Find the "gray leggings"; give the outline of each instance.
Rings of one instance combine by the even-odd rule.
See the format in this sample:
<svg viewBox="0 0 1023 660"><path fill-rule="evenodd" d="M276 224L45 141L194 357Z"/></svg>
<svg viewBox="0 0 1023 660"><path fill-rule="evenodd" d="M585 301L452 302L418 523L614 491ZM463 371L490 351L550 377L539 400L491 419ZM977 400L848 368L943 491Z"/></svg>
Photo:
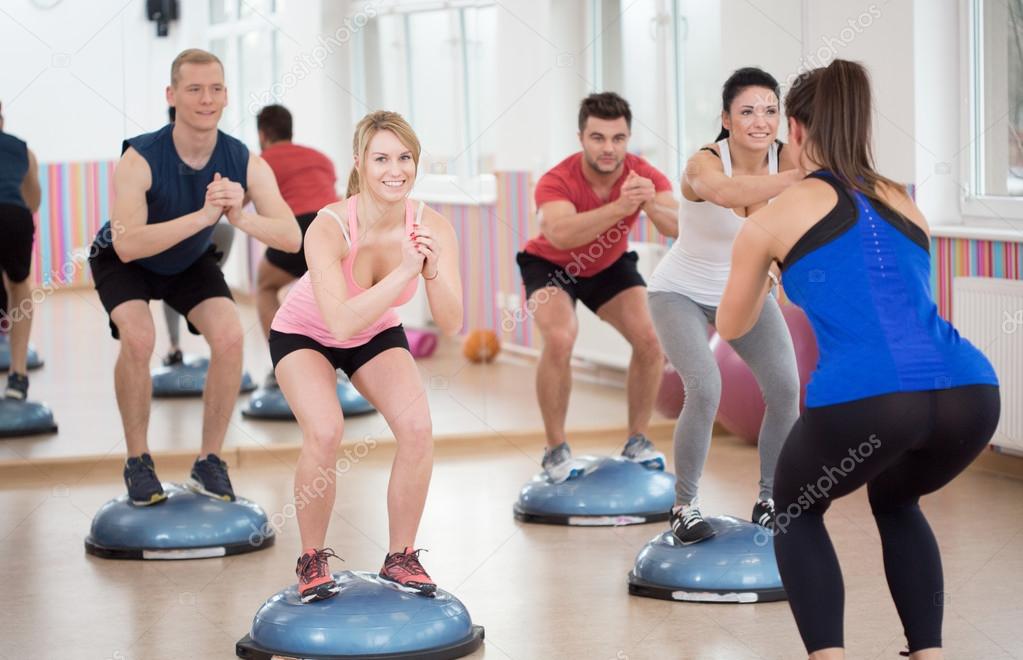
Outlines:
<svg viewBox="0 0 1023 660"><path fill-rule="evenodd" d="M211 239L217 250L221 255L218 264L222 268L230 253L234 238L234 226L222 219L214 227ZM163 304L164 311L171 347L178 347L180 339L180 323L181 315L168 305Z"/></svg>
<svg viewBox="0 0 1023 660"><path fill-rule="evenodd" d="M649 293L649 306L656 331L666 354L685 384L685 403L674 430L674 456L676 476L676 505L689 504L696 498L699 480L708 452L722 387L720 372L708 343L707 325L715 322L716 308L698 304L683 294L655 291ZM759 434L760 475L759 499L772 498L774 472L780 450L799 415L799 382L793 343L777 301L768 295L758 321L747 334L729 343L751 369L764 395L766 410Z"/></svg>

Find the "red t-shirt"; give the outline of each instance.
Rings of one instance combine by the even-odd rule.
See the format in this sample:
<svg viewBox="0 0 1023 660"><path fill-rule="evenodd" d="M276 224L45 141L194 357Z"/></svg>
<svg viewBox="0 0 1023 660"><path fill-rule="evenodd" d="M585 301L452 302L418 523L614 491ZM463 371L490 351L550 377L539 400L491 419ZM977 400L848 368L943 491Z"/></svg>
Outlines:
<svg viewBox="0 0 1023 660"><path fill-rule="evenodd" d="M536 186L535 197L537 209L546 203L554 201L567 201L573 204L578 214L591 211L619 198L622 185L631 170L652 181L657 192L671 191L670 181L659 171L642 158L626 153L622 174L613 187L608 200L604 201L598 197L584 176L582 169L582 152L568 157L542 176ZM566 250L555 248L542 233L529 240L523 248L525 252L545 259L563 267L575 262L580 276L592 276L608 267L623 255L627 248L628 234L639 215L638 211L621 219L627 229L622 229L617 222L592 242Z"/></svg>
<svg viewBox="0 0 1023 660"><path fill-rule="evenodd" d="M274 173L283 198L296 216L315 212L339 199L335 189L336 181L335 171L332 163L326 155L314 149L289 143L279 143L269 146L261 155Z"/></svg>

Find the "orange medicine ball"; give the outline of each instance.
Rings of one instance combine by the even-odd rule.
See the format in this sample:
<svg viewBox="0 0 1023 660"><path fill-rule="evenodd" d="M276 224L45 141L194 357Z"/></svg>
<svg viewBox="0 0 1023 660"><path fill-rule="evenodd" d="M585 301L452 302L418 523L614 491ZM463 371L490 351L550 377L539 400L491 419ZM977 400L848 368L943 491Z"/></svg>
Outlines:
<svg viewBox="0 0 1023 660"><path fill-rule="evenodd" d="M466 337L463 343L463 354L466 358L475 363L486 362L491 362L496 356L500 349L500 342L496 335L493 331L477 329L470 332Z"/></svg>

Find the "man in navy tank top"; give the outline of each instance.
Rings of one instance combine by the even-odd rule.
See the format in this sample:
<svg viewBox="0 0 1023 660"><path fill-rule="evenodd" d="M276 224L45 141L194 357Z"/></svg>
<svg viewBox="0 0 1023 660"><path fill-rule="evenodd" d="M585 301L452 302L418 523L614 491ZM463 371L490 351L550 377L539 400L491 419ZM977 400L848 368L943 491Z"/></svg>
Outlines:
<svg viewBox="0 0 1023 660"><path fill-rule="evenodd" d="M0 112L0 228L3 238L0 242L0 333L9 333L11 359L5 397L23 401L27 398L28 383L27 360L32 309L31 290L29 280L33 242L35 230L33 215L39 209L41 196L36 158L25 142L5 132L3 116ZM5 280L10 289L10 299L8 300Z"/></svg>
<svg viewBox="0 0 1023 660"><path fill-rule="evenodd" d="M112 334L122 343L115 369L115 391L128 447L124 476L130 499L137 505L150 505L166 499L146 444L152 388L148 366L154 349L155 328L148 302L158 298L186 317L190 331L206 338L211 354L205 389L201 448L188 484L199 492L228 501L235 499L225 463L218 457L241 382L243 335L239 315L221 270L210 237L220 217L267 245L295 253L301 246L301 235L295 217L280 195L271 168L241 142L216 128L228 99L222 64L212 53L192 48L175 57L166 94L168 104L176 108L176 121L157 131L125 140L115 174L115 198L112 219L100 229L91 250L90 264L101 302L109 315ZM256 213L242 209L251 200Z"/></svg>

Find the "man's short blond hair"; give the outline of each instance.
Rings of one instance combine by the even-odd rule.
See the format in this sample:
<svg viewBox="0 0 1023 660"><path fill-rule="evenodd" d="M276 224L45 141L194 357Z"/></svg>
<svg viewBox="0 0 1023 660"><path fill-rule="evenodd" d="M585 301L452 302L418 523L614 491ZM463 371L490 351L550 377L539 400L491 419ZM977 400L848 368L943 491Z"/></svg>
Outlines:
<svg viewBox="0 0 1023 660"><path fill-rule="evenodd" d="M194 48L190 49L186 49L176 56L172 63L171 70L171 86L174 87L178 83L180 76L180 69L182 65L187 63L198 64L206 64L215 63L219 65L223 73L224 69L223 64L217 56L210 52L201 49Z"/></svg>

